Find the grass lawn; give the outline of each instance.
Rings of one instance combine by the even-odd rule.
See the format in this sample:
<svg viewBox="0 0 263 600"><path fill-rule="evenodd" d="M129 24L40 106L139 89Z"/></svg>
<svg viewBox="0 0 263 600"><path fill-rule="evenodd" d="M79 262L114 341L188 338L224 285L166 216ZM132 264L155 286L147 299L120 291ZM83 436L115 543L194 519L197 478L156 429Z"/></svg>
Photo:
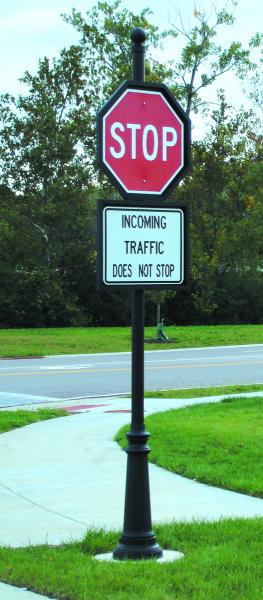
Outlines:
<svg viewBox="0 0 263 600"><path fill-rule="evenodd" d="M16 357L41 356L59 354L79 354L125 351L131 351L131 327L107 327L101 328L89 327L85 328L75 327L77 328L21 329L0 329L0 357ZM166 334L175 341L169 344L145 343L145 350L199 347L225 345L263 343L263 325L220 325L216 326L172 326L166 328ZM145 327L145 338L155 339L156 334L156 327Z"/></svg>
<svg viewBox="0 0 263 600"><path fill-rule="evenodd" d="M245 393L260 391L263 391L263 384L253 384L249 385L233 385L219 386L207 388L189 388L170 390L144 391L144 398L177 398L184 399L197 398L209 396L214 396Z"/></svg>
<svg viewBox="0 0 263 600"><path fill-rule="evenodd" d="M174 563L160 565L152 561L128 561L117 563L98 562L93 559L94 554L113 551L120 533L89 530L83 541L67 543L57 547L48 545L17 548L0 547L0 580L61 600L139 600L246 600L263 600L263 571L262 552L263 518L252 519L226 519L216 522L170 523L154 527L159 544L165 549L173 549L183 552L184 558ZM240 483L250 493L262 494L263 487L262 466L263 400L259 398L235 399L212 405L201 405L154 415L146 419L146 425L152 434L152 446L151 459L178 472L181 464L182 471L189 476L195 476L200 466L199 479L216 476L226 486L225 479L230 477L231 486L238 490ZM36 411L0 411L0 432L40 419L61 416L65 411L43 409Z"/></svg>
<svg viewBox="0 0 263 600"><path fill-rule="evenodd" d="M40 409L33 411L19 409L14 411L2 410L0 412L0 434L6 432L10 431L16 428L40 421L46 420L63 416L67 416L70 414L68 412L63 410L57 409L48 409Z"/></svg>
<svg viewBox="0 0 263 600"><path fill-rule="evenodd" d="M146 428L151 434L150 442L151 450L149 457L151 461L167 469L199 481L263 498L263 448L262 444L263 434L263 398L259 397L227 399L217 404L210 404L198 405L156 414L146 418ZM125 427L117 434L115 439L125 446L126 442L124 433L129 427Z"/></svg>
<svg viewBox="0 0 263 600"><path fill-rule="evenodd" d="M170 524L155 527L158 541L163 548L179 550L184 553L184 558L174 563L159 565L152 561L109 563L97 562L91 558L96 553L112 551L118 540L118 534L89 531L84 542L65 544L60 547L43 546L18 549L0 548L0 580L31 589L39 593L63 600L136 600L206 600L262 600L263 563L262 556L263 519L238 520L224 520L214 523Z"/></svg>

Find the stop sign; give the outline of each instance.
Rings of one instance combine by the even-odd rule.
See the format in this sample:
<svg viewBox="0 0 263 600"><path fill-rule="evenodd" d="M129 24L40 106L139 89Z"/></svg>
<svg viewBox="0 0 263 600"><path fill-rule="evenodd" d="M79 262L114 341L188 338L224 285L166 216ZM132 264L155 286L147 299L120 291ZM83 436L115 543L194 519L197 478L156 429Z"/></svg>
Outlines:
<svg viewBox="0 0 263 600"><path fill-rule="evenodd" d="M173 185L179 182L189 169L191 148L190 135L191 127L189 118L165 85L131 82L127 81L118 89L100 111L97 118L98 144L98 162L101 167L126 198L139 197L143 199L151 197L160 197L165 195Z"/></svg>

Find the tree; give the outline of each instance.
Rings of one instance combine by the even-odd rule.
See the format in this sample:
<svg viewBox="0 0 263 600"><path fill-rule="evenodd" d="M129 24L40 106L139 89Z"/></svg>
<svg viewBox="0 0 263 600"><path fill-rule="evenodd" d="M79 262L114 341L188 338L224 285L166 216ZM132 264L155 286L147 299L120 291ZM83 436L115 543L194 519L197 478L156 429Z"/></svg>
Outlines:
<svg viewBox="0 0 263 600"><path fill-rule="evenodd" d="M63 312L62 305L71 316L77 298L65 290L66 259L69 254L69 239L74 238L74 248L85 248L84 254L89 254L91 240L94 255L94 230L87 240L87 231L83 231L88 224L88 211L87 196L94 187L94 170L89 158L91 151L86 152L86 148L93 144L93 135L91 135L91 117L88 110L88 95L85 89L84 69L81 50L75 47L62 51L59 59L54 59L51 63L45 58L39 62L39 68L37 74L33 76L27 72L23 79L29 90L27 94L16 99L6 96L1 98L0 114L2 123L0 159L2 183L12 189L14 195L12 199L16 207L18 229L23 223L23 231L27 230L26 238L32 253L32 262L24 265L24 282L23 289L29 288L29 280L37 282L34 286L34 296L38 295L39 318L41 322L55 321L54 308L51 315L47 306L52 304L52 294L58 311ZM21 271L20 260L15 268L18 288L18 275ZM66 247L67 251L61 259L61 250ZM93 222L96 217L93 210ZM36 311L31 311L32 318Z"/></svg>
<svg viewBox="0 0 263 600"><path fill-rule="evenodd" d="M119 197L117 193L96 167L96 112L119 84L131 75L131 55L130 30L133 25L144 27L148 32L148 44L158 48L166 36L184 36L185 44L180 61L162 62L153 59L152 50L147 55L146 80L163 81L172 87L188 112L193 114L201 108L200 90L216 81L226 70L233 69L241 76L254 66L250 61L249 49L244 50L237 41L225 50L215 43L218 27L233 23L233 17L225 10L214 12L215 21L210 25L206 16L195 11L195 26L187 32L181 21L168 32L162 32L150 22L151 11L145 8L138 16L122 7L120 0L109 2L98 2L84 17L76 10L64 19L76 28L80 35L79 45L62 50L58 58L50 61L46 58L40 60L37 73L33 75L26 72L23 80L29 91L16 100L7 95L0 98L1 141L0 163L2 190L8 190L8 203L4 202L2 234L6 251L6 257L17 232L20 250L10 264L9 275L5 272L6 282L12 273L21 298L35 304L30 313L34 322L54 324L89 322L94 317L96 323L102 319L99 311L104 301L95 291L95 197ZM193 290L196 306L204 301L203 314L210 315L214 299L215 282L210 292L204 292L205 282L216 281L219 260L224 263L223 231L238 196L238 213L242 222L245 197L235 178L240 174L245 175L248 162L243 146L238 146L237 138L241 131L234 122L223 131L221 122L224 116L221 102L221 113L218 117L210 141L195 145L194 151L197 162L190 177L171 195L171 199L178 201L186 196L192 199ZM108 296L111 309L103 317L104 321L127 315L127 299L115 294ZM201 210L196 201L196 193L205 190ZM259 46L261 36L255 36L251 43L251 48ZM224 219L220 214L219 206L225 207ZM235 134L235 143L230 144L231 132ZM201 221L203 236L197 229ZM212 194L213 214L209 203ZM252 210L249 214L249 224L252 223ZM202 249L203 266L199 256ZM27 318L21 309L22 320ZM254 147L254 141L250 137L250 145ZM223 143L229 144L223 152Z"/></svg>
<svg viewBox="0 0 263 600"><path fill-rule="evenodd" d="M186 113L190 116L204 110L208 112L209 106L202 98L202 91L215 83L228 71L233 71L238 77L243 78L249 73L254 72L256 66L251 59L252 50L260 46L262 39L260 35L255 35L250 42L249 47L244 50L240 42L234 41L226 49L217 43L217 35L219 28L226 25L231 26L234 22L234 16L224 8L220 10L211 4L210 16L196 9L193 10L194 25L187 30L180 14L172 21L174 34L178 46L183 45L179 62L169 61L171 72L167 82L177 98L184 106ZM206 298L205 306L209 297L212 283L208 257L203 253L202 281L206 294L198 296L198 303L202 298ZM200 285L200 273L193 264L193 277L198 277ZM171 304L171 294L163 293L161 301L165 303L166 296ZM180 191L176 190L170 194L176 201L180 196ZM211 189L213 186L211 173L208 169L207 178L211 180ZM198 241L191 238L191 246L195 245ZM199 160L198 153L194 153L194 160ZM191 229L196 230L193 224ZM159 305L157 311L161 311ZM211 310L213 304L211 299Z"/></svg>
<svg viewBox="0 0 263 600"><path fill-rule="evenodd" d="M102 101L103 94L108 95L129 68L130 58L130 46L129 31L134 16L128 11L117 12L114 17L114 35L118 43L114 48L110 19L120 2L113 2L111 7L104 3L100 3L90 11L91 24L86 26L77 11L73 11L74 25L83 29L83 38L80 44L61 51L59 58L50 61L46 58L39 61L38 71L34 76L27 72L22 79L29 91L16 100L7 95L0 100L1 137L0 164L2 183L8 186L16 195L15 200L20 206L19 214L37 245L38 251L33 253L36 262L26 269L26 279L30 277L38 281L38 294L43 297L40 310L40 319L50 323L59 322L81 318L85 321L92 319L88 304L96 314L95 321L99 320L97 308L99 304L95 286L95 199L92 208L87 196L93 196L96 184L106 194L111 187L96 170L96 112ZM147 22L147 11L143 11L137 22L149 28L153 41L156 29ZM122 309L114 294L112 314L126 314L125 300ZM104 32L98 27L103 18ZM15 270L17 279L20 268L17 264ZM122 55L125 46L128 54Z"/></svg>
<svg viewBox="0 0 263 600"><path fill-rule="evenodd" d="M106 100L123 81L131 78L131 45L130 32L133 27L143 27L147 32L147 46L157 47L167 32L159 33L159 28L149 21L152 11L148 8L143 9L139 15L122 7L121 0L112 0L108 2L98 1L91 10L86 12L85 19L80 12L73 8L71 15L64 15L65 21L73 26L81 34L80 47L85 54L86 76L91 90L92 104L92 110L96 113ZM146 78L154 81L161 80L167 76L166 65L154 60L150 52L146 61Z"/></svg>
<svg viewBox="0 0 263 600"><path fill-rule="evenodd" d="M187 114L194 113L207 106L200 96L201 91L214 83L228 71L232 71L242 78L256 66L251 60L251 50L261 44L261 37L257 35L252 38L248 48L244 49L239 41L234 41L226 48L215 42L219 27L233 25L235 19L232 13L225 8L219 10L211 2L210 15L195 9L193 11L193 16L196 23L190 29L186 29L182 18L179 12L172 26L180 44L184 44L179 63L171 62L171 67L173 75L171 82L176 92L177 97L184 103ZM237 2L229 1L234 7Z"/></svg>
<svg viewBox="0 0 263 600"><path fill-rule="evenodd" d="M234 299L235 288L243 288L246 276L250 283L253 278L258 282L257 287L263 284L261 275L262 261L261 223L263 206L261 192L256 194L257 201L251 191L254 187L249 185L251 168L256 156L256 145L246 143L253 124L251 114L242 112L232 118L232 111L220 94L220 108L213 113L211 132L205 141L194 144L193 171L177 191L177 200L188 204L191 217L191 291L195 306L199 312L199 320L208 322L214 319L221 321L228 316L231 320L243 319L247 300L244 295L235 313L229 309L236 303ZM176 299L176 314L178 314L178 299ZM225 306L225 316L220 307ZM260 170L262 175L262 164Z"/></svg>

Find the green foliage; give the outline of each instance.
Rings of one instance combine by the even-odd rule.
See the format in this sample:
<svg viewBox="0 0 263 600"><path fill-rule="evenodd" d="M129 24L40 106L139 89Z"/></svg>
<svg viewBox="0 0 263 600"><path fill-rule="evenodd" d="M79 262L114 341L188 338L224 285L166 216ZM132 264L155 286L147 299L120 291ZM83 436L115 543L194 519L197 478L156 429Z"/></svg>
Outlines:
<svg viewBox="0 0 263 600"><path fill-rule="evenodd" d="M67 412L63 410L53 409L44 409L30 410L25 410L19 409L14 411L0 410L0 434L21 427L34 423L64 416L68 416Z"/></svg>
<svg viewBox="0 0 263 600"><path fill-rule="evenodd" d="M262 322L262 307L261 299L263 288L262 265L262 239L260 222L262 222L262 161L258 156L257 140L249 139L249 133L253 128L253 120L251 114L243 111L233 117L229 116L230 108L227 104L221 92L219 108L213 112L211 132L206 140L193 144L193 168L190 174L174 194L175 201L187 204L190 212L191 266L191 283L192 299L204 322ZM180 306L176 305L176 297L173 316L169 314L170 319L180 323Z"/></svg>
<svg viewBox="0 0 263 600"><path fill-rule="evenodd" d="M255 68L255 64L250 60L251 49L261 44L261 36L254 36L247 49L243 49L241 43L237 41L232 42L229 47L224 49L217 42L217 34L220 27L234 25L234 16L224 8L219 11L214 4L210 6L210 15L200 11L196 7L193 13L194 23L186 30L180 14L176 15L173 21L173 27L179 38L179 42L184 43L180 61L172 64L172 73L171 82L178 98L184 103L187 113L197 112L201 109L209 110L208 104L202 100L200 93L202 89L212 84L227 71L232 71L242 78Z"/></svg>
<svg viewBox="0 0 263 600"><path fill-rule="evenodd" d="M25 196L26 205L37 202L40 209L44 209L50 199L50 192L54 183L59 181L61 189L73 184L78 190L83 179L88 183L84 156L79 160L79 143L83 142L83 134L85 129L85 145L87 143L91 129L91 117L88 111L83 111L83 103L88 101L84 84L84 70L82 52L78 47L72 47L68 50L62 50L59 59L54 59L51 64L47 58L40 60L37 74L33 76L26 72L22 80L28 88L28 94L18 98L16 102L11 98L3 97L1 104L1 118L2 122L0 159L3 182Z"/></svg>
<svg viewBox="0 0 263 600"><path fill-rule="evenodd" d="M59 57L51 61L45 57L39 61L38 72L33 76L27 71L22 80L28 91L16 100L8 95L0 99L1 138L0 163L2 186L12 198L12 205L3 200L2 216L0 269L4 294L0 302L1 324L13 326L70 325L83 324L124 323L130 311L126 294L98 294L96 290L96 199L112 188L97 171L96 162L95 118L98 109L115 86L127 75L130 68L130 30L134 15L126 10L118 11L119 1L111 4L100 3L90 11L87 25L77 10L72 12L72 24L84 32L79 45L62 50ZM147 17L150 11L144 10L135 21L148 29L150 42L157 38L156 28L148 24ZM101 193L97 187L101 181ZM11 252L15 244L16 252Z"/></svg>
<svg viewBox="0 0 263 600"><path fill-rule="evenodd" d="M245 50L237 40L224 49L217 42L217 34L222 26L231 26L234 20L233 15L225 9L212 9L209 16L195 8L192 22L187 31L179 15L172 18L173 24L169 31L162 31L151 23L151 9L145 8L138 14L123 7L120 0L97 3L83 15L75 9L65 19L81 36L78 44L62 50L56 59L41 58L36 74L25 73L22 79L27 91L16 99L7 94L0 98L0 217L0 271L2 291L0 302L0 326L88 325L126 324L130 319L129 297L127 293L98 293L96 289L96 198L119 198L119 194L98 170L96 162L96 113L123 80L131 78L131 49L130 30L134 25L147 29L146 77L147 81L163 81L172 88L189 113L194 114L204 106L200 90L215 83L222 74L232 69L241 79L251 74L251 96L256 106L261 107L262 90L259 82L262 60L256 66L251 60L251 50L261 51L262 35L256 33ZM247 113L234 113L220 93L218 109L211 114L211 129L208 138L193 145L193 168L191 173L170 197L177 202L185 202L190 208L191 256L191 277L190 294L150 293L147 298L147 323L156 322L156 302L162 302L162 311L168 322L212 322L229 321L262 322L262 249L260 225L262 218L262 136L260 132L260 122ZM184 43L179 61L156 60L154 50L162 48L162 41L169 37L171 41L178 37Z"/></svg>
<svg viewBox="0 0 263 600"><path fill-rule="evenodd" d="M157 26L152 25L149 19L152 13L150 9L144 8L139 15L123 7L120 0L112 0L108 2L98 2L92 9L87 12L85 18L78 10L73 9L71 15L64 15L64 20L74 26L81 36L80 45L85 55L86 61L85 73L91 90L92 100L92 109L96 112L120 84L127 79L131 79L131 45L130 34L132 27L143 27L147 32L147 48L156 47L165 33L160 34ZM150 51L147 57L146 71L148 80L157 80L159 76L164 76L166 66L154 60Z"/></svg>

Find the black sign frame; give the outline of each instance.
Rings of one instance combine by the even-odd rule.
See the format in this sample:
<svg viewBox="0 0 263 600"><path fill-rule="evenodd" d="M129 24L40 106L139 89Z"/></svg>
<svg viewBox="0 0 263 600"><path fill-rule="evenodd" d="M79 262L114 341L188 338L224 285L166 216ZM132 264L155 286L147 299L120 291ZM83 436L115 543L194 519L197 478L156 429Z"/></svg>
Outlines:
<svg viewBox="0 0 263 600"><path fill-rule="evenodd" d="M189 283L189 236L188 231L189 227L188 220L188 211L186 206L182 205L176 205L169 203L163 203L157 206L156 202L141 203L130 201L126 204L123 202L118 202L110 200L97 200L97 289L110 291L123 289L121 290L152 289L156 290L166 289L168 290L181 288L188 289ZM105 247L105 237L108 233L104 231L104 209L108 207L116 207L125 211L131 207L138 210L150 209L164 211L168 209L175 211L181 211L183 216L182 223L182 251L181 253L183 257L181 266L182 270L182 282L178 283L173 283L169 281L166 283L154 283L156 282L147 283L144 281L136 283L127 281L123 283L105 283L104 278L104 267L106 259L104 247Z"/></svg>

